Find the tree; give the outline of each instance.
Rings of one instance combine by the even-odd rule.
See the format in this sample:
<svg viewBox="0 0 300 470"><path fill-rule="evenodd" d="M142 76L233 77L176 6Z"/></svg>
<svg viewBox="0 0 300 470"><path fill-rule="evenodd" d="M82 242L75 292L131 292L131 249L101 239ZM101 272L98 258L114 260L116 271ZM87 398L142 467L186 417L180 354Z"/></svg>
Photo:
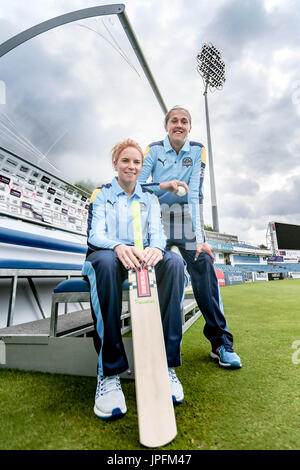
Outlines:
<svg viewBox="0 0 300 470"><path fill-rule="evenodd" d="M90 180L79 180L79 181L74 183L75 186L91 194L96 187L100 185L98 183L98 185L93 182Z"/></svg>

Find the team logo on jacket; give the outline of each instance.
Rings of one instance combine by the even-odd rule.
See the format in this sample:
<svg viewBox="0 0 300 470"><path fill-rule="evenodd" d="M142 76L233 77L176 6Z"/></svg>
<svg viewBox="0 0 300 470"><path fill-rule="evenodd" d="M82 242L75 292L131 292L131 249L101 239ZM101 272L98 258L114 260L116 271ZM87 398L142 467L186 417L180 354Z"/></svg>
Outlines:
<svg viewBox="0 0 300 470"><path fill-rule="evenodd" d="M182 166L188 167L193 165L193 162L191 158L189 157L185 157L182 161Z"/></svg>

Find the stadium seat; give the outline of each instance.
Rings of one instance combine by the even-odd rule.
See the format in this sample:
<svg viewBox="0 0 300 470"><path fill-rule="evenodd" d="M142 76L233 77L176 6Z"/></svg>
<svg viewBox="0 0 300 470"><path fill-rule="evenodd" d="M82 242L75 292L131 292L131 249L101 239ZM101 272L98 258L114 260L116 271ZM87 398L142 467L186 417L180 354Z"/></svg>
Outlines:
<svg viewBox="0 0 300 470"><path fill-rule="evenodd" d="M76 302L80 303L83 302L90 302L90 290L88 282L83 278L79 279L71 279L65 280L61 282L54 288L52 296L51 316L50 323L50 336L56 337L57 333L58 309L60 303L66 304ZM122 301L128 301L128 281L127 279L122 283L123 296ZM121 321L125 319L125 316L121 317ZM129 313L126 318L130 316Z"/></svg>

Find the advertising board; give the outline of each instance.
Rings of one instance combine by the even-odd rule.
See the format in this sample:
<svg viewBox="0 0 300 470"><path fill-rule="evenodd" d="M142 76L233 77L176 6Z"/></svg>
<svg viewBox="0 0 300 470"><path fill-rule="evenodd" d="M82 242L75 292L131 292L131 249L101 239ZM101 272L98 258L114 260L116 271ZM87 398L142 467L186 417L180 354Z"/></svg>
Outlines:
<svg viewBox="0 0 300 470"><path fill-rule="evenodd" d="M217 270L216 273L217 278L218 280L219 286L225 286L225 279L224 272L222 271Z"/></svg>
<svg viewBox="0 0 300 470"><path fill-rule="evenodd" d="M288 277L292 279L300 279L300 272L289 272L289 273Z"/></svg>
<svg viewBox="0 0 300 470"><path fill-rule="evenodd" d="M268 281L268 273L264 272L252 272L252 278L253 282L262 281Z"/></svg>
<svg viewBox="0 0 300 470"><path fill-rule="evenodd" d="M58 177L53 175L34 164L0 147L0 214L16 217L28 221L65 230L83 235L86 235L89 198L90 194L78 187L68 183Z"/></svg>
<svg viewBox="0 0 300 470"><path fill-rule="evenodd" d="M245 279L243 273L236 271L238 272L226 272L225 275L225 281L226 285L231 285L243 283L245 282Z"/></svg>
<svg viewBox="0 0 300 470"><path fill-rule="evenodd" d="M279 280L284 279L284 274L281 272L274 273L272 272L273 273L268 273L268 280Z"/></svg>

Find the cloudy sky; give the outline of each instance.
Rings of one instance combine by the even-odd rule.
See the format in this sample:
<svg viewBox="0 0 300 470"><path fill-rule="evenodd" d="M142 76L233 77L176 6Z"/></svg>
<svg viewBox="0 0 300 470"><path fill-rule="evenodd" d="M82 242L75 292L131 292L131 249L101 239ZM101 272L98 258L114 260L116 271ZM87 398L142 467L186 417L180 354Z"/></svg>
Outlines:
<svg viewBox="0 0 300 470"><path fill-rule="evenodd" d="M299 128L300 106L300 3L293 0L126 0L126 12L168 109L177 103L190 109L193 120L190 138L207 144L202 80L197 71L196 57L204 42L212 42L220 51L226 66L226 81L223 90L208 94L220 231L238 235L240 240L265 244L268 221L274 221L300 224L300 132ZM0 59L0 141L24 157L36 162L68 181L90 180L96 185L110 181L114 174L110 163L110 150L117 141L127 137L135 138L144 149L148 143L164 138L163 113L130 47L117 17L107 16L84 20L57 28L27 42ZM0 43L40 22L74 10L116 2L81 0L0 0ZM207 167L205 186L205 223L212 224L210 201L209 172Z"/></svg>

